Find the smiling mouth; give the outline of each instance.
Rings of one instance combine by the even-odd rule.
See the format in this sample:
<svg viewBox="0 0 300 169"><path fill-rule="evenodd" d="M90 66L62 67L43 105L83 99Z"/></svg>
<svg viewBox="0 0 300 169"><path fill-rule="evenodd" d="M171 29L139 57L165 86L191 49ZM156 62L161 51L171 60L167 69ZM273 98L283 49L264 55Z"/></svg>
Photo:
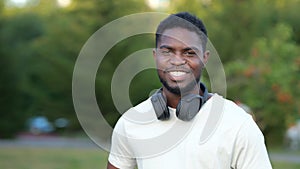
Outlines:
<svg viewBox="0 0 300 169"><path fill-rule="evenodd" d="M183 76L187 74L187 72L179 71L171 71L169 72L171 76L176 77L178 77Z"/></svg>
<svg viewBox="0 0 300 169"><path fill-rule="evenodd" d="M164 70L164 73L166 73L170 76L170 80L180 82L178 81L183 81L188 78L188 74L192 73L191 72L191 70L186 67L181 66L177 66L175 67L171 67Z"/></svg>
<svg viewBox="0 0 300 169"><path fill-rule="evenodd" d="M189 77L187 76L190 72L189 71L181 70L170 70L166 72L170 75L170 79L173 81L177 81L178 82L183 81Z"/></svg>

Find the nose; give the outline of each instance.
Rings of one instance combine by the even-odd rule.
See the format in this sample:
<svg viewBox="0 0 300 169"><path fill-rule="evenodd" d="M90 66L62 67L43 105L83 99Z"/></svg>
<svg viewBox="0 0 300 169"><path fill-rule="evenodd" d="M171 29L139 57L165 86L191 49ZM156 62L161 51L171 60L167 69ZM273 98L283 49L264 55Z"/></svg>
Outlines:
<svg viewBox="0 0 300 169"><path fill-rule="evenodd" d="M170 59L170 63L173 65L177 66L186 64L186 60L179 54L174 54L174 56Z"/></svg>

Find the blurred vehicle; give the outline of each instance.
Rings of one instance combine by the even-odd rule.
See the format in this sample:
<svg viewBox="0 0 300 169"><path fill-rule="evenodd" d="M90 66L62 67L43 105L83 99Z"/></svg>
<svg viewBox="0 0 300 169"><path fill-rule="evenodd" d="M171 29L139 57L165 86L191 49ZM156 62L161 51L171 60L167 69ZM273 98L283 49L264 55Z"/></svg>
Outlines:
<svg viewBox="0 0 300 169"><path fill-rule="evenodd" d="M50 132L54 131L54 127L53 126L48 120L45 116L35 116L37 117L30 118L28 123L29 125L29 131L34 134L50 133Z"/></svg>
<svg viewBox="0 0 300 169"><path fill-rule="evenodd" d="M69 124L69 120L65 118L59 118L55 120L54 124L56 128L66 128Z"/></svg>
<svg viewBox="0 0 300 169"><path fill-rule="evenodd" d="M298 120L296 124L290 126L287 130L285 134L285 145L288 149L293 150L298 150L300 147L300 120Z"/></svg>

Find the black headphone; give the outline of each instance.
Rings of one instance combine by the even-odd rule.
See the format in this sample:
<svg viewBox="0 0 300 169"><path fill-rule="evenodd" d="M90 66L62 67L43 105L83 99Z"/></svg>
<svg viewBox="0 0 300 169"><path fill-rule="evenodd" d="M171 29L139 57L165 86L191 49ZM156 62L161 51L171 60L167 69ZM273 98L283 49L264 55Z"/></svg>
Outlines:
<svg viewBox="0 0 300 169"><path fill-rule="evenodd" d="M208 99L208 92L204 84L200 82L200 88L203 92L203 96L202 96L198 94L189 94L182 96L176 108L176 116L180 119L184 121L189 121L193 119L199 111L202 106ZM168 110L167 101L165 97L164 97L162 92L162 88L156 92L152 95L151 100L155 112L158 119L161 120L168 120L170 117L169 108Z"/></svg>

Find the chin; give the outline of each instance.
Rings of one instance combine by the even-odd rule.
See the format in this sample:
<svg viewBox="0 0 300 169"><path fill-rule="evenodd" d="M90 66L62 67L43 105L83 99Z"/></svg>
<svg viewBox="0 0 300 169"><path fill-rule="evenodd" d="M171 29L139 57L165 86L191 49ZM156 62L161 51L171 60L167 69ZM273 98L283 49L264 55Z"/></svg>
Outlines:
<svg viewBox="0 0 300 169"><path fill-rule="evenodd" d="M192 82L187 84L181 84L177 85L179 84L174 85L174 84L172 85L168 83L166 83L165 81L163 82L162 83L166 89L172 93L177 95L181 95L183 93L188 93L188 92L193 90L195 89L195 85L197 84L196 82Z"/></svg>
<svg viewBox="0 0 300 169"><path fill-rule="evenodd" d="M195 79L191 79L184 81L176 83L176 82L170 80L170 81L167 80L158 74L159 76L160 81L166 89L172 93L177 95L181 95L183 93L188 93L190 91L194 90L196 85L198 85L199 81L200 81L200 77L199 77Z"/></svg>

